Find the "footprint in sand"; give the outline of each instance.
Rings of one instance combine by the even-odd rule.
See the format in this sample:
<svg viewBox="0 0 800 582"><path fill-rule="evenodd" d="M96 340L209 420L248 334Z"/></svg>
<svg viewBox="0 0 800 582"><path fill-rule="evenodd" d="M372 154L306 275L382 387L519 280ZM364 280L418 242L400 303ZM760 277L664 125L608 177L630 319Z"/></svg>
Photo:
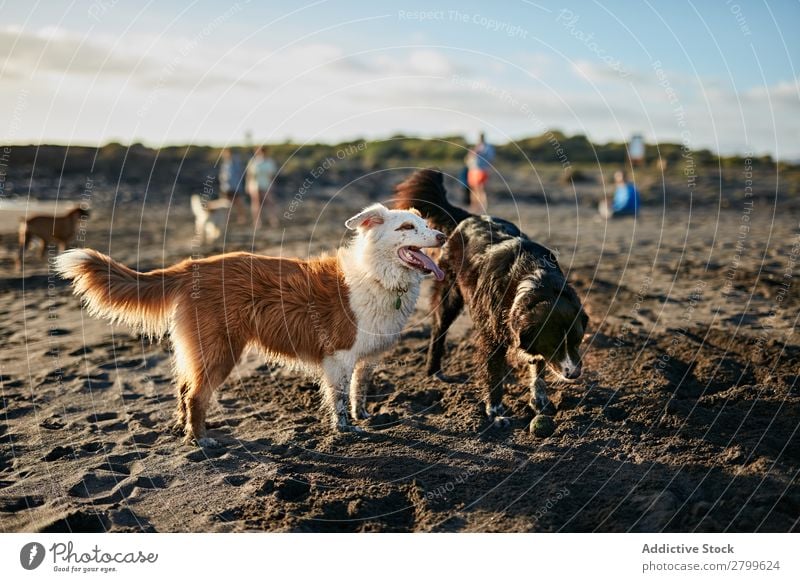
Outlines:
<svg viewBox="0 0 800 582"><path fill-rule="evenodd" d="M96 506L113 504L125 499L138 496L147 490L166 489L173 480L173 476L146 473L142 461L149 456L145 453L126 453L115 455L109 455L104 463L83 476L80 482L76 483L68 492L71 496L89 500Z"/></svg>
<svg viewBox="0 0 800 582"><path fill-rule="evenodd" d="M0 375L0 386L5 390L12 388L17 388L23 386L24 384L23 380L18 379L14 379L14 377L8 376ZM7 393L6 397L10 396Z"/></svg>
<svg viewBox="0 0 800 582"><path fill-rule="evenodd" d="M105 370L128 369L140 367L144 367L146 362L140 358L135 358L131 359L120 359L99 365L98 368Z"/></svg>
<svg viewBox="0 0 800 582"><path fill-rule="evenodd" d="M136 422L142 426L149 429L155 428L159 423L151 418L152 414L148 412L142 411L136 411L132 412L128 415L130 420Z"/></svg>
<svg viewBox="0 0 800 582"><path fill-rule="evenodd" d="M72 331L67 329L61 328L51 328L48 333L51 337L56 337L68 335L72 333Z"/></svg>
<svg viewBox="0 0 800 582"><path fill-rule="evenodd" d="M146 432L138 433L133 434L122 443L124 444L131 444L148 446L154 444L161 435L156 431L150 431Z"/></svg>
<svg viewBox="0 0 800 582"><path fill-rule="evenodd" d="M91 453L96 453L103 450L107 453L111 451L117 444L110 442L92 441L81 444L81 449L86 452Z"/></svg>
<svg viewBox="0 0 800 582"><path fill-rule="evenodd" d="M106 433L125 431L129 429L128 424L122 420L117 420L117 416L116 413L102 413L108 415L114 414L111 417L112 422L107 421L99 423L93 422L90 420L96 415L90 415L87 420L91 421L86 430L90 433Z"/></svg>
<svg viewBox="0 0 800 582"><path fill-rule="evenodd" d="M60 430L65 427L65 423L60 419L59 415L54 415L50 417L43 420L39 423L39 426L47 430Z"/></svg>
<svg viewBox="0 0 800 582"><path fill-rule="evenodd" d="M309 480L304 477L289 475L281 475L275 482L276 495L279 500L290 502L298 502L307 498L311 491L311 484Z"/></svg>
<svg viewBox="0 0 800 582"><path fill-rule="evenodd" d="M191 462L202 462L218 458L227 453L227 450L223 447L216 448L199 448L185 455L185 458Z"/></svg>
<svg viewBox="0 0 800 582"><path fill-rule="evenodd" d="M109 381L107 374L102 374L100 375L85 377L83 384L83 388L89 391L104 390L113 386L113 382Z"/></svg>
<svg viewBox="0 0 800 582"><path fill-rule="evenodd" d="M126 507L115 511L111 511L108 515L114 527L114 531L124 531L148 533L154 533L157 531L150 521L137 514L131 509Z"/></svg>
<svg viewBox="0 0 800 582"><path fill-rule="evenodd" d="M74 449L70 446L61 446L59 445L54 448L41 459L46 462L51 462L56 461L63 458L68 457L74 458L75 454Z"/></svg>
<svg viewBox="0 0 800 582"><path fill-rule="evenodd" d="M166 489L173 478L162 475L141 475L136 478L135 486L144 489Z"/></svg>
<svg viewBox="0 0 800 582"><path fill-rule="evenodd" d="M71 487L68 491L69 496L83 498L93 498L110 491L119 484L123 480L118 474L108 471L98 471L85 474L80 481Z"/></svg>
<svg viewBox="0 0 800 582"><path fill-rule="evenodd" d="M7 513L15 513L32 509L44 505L45 501L42 496L34 495L23 495L25 496L0 497L0 512Z"/></svg>
<svg viewBox="0 0 800 582"><path fill-rule="evenodd" d="M236 487L240 487L250 481L250 476L238 474L240 475L230 475L222 478L219 482L222 485L230 485Z"/></svg>
<svg viewBox="0 0 800 582"><path fill-rule="evenodd" d="M3 415L6 420L11 420L19 418L28 414L33 411L34 407L32 406L27 406L23 405L5 409Z"/></svg>
<svg viewBox="0 0 800 582"><path fill-rule="evenodd" d="M84 510L73 511L62 514L38 527L37 531L41 533L102 533L108 531L109 523L103 512L88 509Z"/></svg>
<svg viewBox="0 0 800 582"><path fill-rule="evenodd" d="M113 420L118 418L118 414L115 412L97 412L89 415L86 419L88 422L92 423L105 422L103 421Z"/></svg>

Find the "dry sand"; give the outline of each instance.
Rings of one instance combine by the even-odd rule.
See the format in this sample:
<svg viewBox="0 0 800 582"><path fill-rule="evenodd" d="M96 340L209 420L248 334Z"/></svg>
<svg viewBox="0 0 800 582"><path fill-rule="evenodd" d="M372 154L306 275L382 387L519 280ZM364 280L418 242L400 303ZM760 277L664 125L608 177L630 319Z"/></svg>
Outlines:
<svg viewBox="0 0 800 582"><path fill-rule="evenodd" d="M184 444L167 430L174 406L168 341L154 345L125 329L86 317L70 290L30 254L23 278L13 270L10 242L0 265L0 531L785 531L798 530L800 445L799 347L797 337L798 215L759 200L750 212L739 201L720 211L714 203L690 210L686 204L647 208L640 218L596 222L589 206L498 203L492 212L520 223L532 237L559 250L561 263L584 300L591 319L582 379L574 384L549 383L557 409L555 434L543 439L529 435L525 377L509 385L506 398L516 418L510 430L491 430L482 414L483 390L475 376L469 318L463 315L450 334L444 370L462 381L446 385L423 374L429 327L427 287L411 323L377 370L367 407L375 414L366 437L332 434L320 418L318 390L309 380L248 354L217 395L209 417L212 435L225 443L221 449L205 450ZM188 201L167 206L132 202L115 208L95 208L87 243L134 266L154 267L192 254ZM304 256L339 245L345 235L343 220L367 199L342 195L330 204L307 200L283 231L252 233L243 228L230 231L226 249L254 248L262 253Z"/></svg>

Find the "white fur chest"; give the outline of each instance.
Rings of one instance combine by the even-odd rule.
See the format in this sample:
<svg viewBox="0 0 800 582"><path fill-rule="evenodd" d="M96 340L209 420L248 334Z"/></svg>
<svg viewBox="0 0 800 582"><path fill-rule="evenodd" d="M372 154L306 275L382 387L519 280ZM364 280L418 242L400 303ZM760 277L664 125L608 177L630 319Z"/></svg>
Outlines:
<svg viewBox="0 0 800 582"><path fill-rule="evenodd" d="M357 319L357 335L353 350L357 359L374 354L385 350L398 341L401 333L414 309L419 295L420 285L419 281L409 285L406 292L399 294L387 289L376 282L362 280L350 284L350 306ZM400 302L398 307L397 301L399 297Z"/></svg>

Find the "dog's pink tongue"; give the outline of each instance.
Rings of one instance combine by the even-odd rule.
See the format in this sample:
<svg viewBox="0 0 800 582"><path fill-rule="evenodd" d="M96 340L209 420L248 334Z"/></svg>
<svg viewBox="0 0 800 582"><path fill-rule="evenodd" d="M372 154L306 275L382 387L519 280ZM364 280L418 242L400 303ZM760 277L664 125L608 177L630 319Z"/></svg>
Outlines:
<svg viewBox="0 0 800 582"><path fill-rule="evenodd" d="M421 251L411 250L412 254L416 257L422 262L426 269L430 270L433 274L437 281L442 281L445 276L442 271L431 258Z"/></svg>

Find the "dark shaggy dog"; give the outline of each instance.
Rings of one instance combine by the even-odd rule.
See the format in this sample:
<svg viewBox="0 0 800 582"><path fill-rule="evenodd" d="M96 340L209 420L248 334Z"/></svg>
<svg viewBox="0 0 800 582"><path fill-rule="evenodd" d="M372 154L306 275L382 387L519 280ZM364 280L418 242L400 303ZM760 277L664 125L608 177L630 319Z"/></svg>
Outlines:
<svg viewBox="0 0 800 582"><path fill-rule="evenodd" d="M497 426L506 426L508 422L502 400L508 360L529 367L532 376L530 405L539 414L555 414L555 409L547 395L547 387L542 377L546 366L563 379L571 380L579 377L581 370L580 346L588 320L577 295L567 282L552 251L532 241L511 222L488 216L477 216L448 203L441 173L435 170L420 170L396 187L395 202L397 208L416 207L432 225L449 236L437 261L446 278L435 285L432 302L435 315L427 361L427 373L443 378L441 363L447 331L466 303L477 332L477 360L482 368L488 388L487 414Z"/></svg>

